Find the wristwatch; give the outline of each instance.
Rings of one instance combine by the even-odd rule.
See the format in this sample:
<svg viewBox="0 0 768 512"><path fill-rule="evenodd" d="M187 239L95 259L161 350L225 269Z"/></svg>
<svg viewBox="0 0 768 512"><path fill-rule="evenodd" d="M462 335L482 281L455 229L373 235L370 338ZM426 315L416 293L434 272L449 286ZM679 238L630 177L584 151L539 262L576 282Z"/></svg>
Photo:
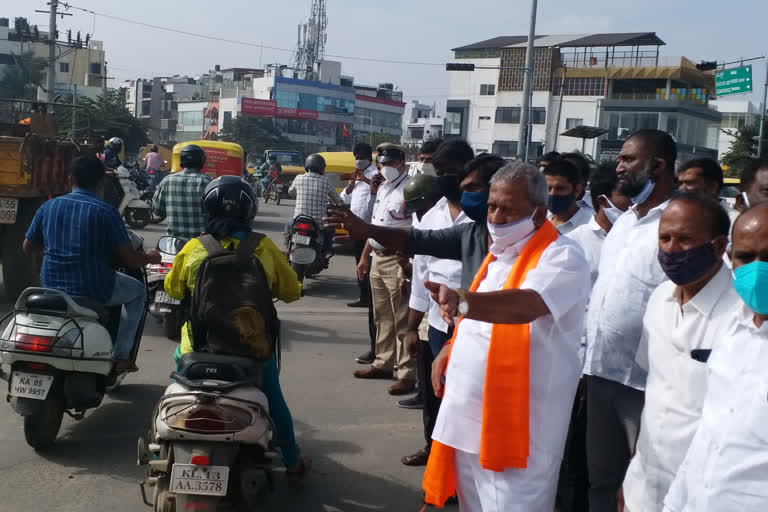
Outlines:
<svg viewBox="0 0 768 512"><path fill-rule="evenodd" d="M468 291L463 289L457 289L453 290L458 294L459 299L458 308L458 316L465 316L468 312L469 307L468 302Z"/></svg>

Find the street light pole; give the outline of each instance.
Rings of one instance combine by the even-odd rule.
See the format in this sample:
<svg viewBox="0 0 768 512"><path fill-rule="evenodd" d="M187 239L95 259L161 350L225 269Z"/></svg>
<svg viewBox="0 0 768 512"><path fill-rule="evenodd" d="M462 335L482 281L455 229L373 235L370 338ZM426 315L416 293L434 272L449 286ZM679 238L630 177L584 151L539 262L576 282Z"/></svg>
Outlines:
<svg viewBox="0 0 768 512"><path fill-rule="evenodd" d="M529 122L529 113L531 102L532 85L534 61L534 48L535 30L537 7L537 0L532 0L529 33L527 45L523 89L523 98L520 116L520 134L517 149L517 156L524 158L527 162L528 152L528 142L530 137Z"/></svg>
<svg viewBox="0 0 768 512"><path fill-rule="evenodd" d="M49 7L49 48L48 55L47 90L47 101L50 105L54 102L55 86L56 60L56 22L58 0L50 0Z"/></svg>
<svg viewBox="0 0 768 512"><path fill-rule="evenodd" d="M766 78L764 86L764 92L762 104L761 108L761 112L759 132L758 149L758 158L762 157L763 142L764 128L768 98L768 60L765 61L766 67Z"/></svg>

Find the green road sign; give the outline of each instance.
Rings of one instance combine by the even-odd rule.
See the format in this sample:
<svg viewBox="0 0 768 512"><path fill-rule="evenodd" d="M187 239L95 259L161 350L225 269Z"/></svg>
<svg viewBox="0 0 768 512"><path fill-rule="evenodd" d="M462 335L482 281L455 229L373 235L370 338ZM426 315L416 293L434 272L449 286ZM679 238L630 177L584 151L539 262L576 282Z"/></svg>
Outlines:
<svg viewBox="0 0 768 512"><path fill-rule="evenodd" d="M716 84L716 94L718 97L751 92L752 90L752 65L745 66L715 72Z"/></svg>

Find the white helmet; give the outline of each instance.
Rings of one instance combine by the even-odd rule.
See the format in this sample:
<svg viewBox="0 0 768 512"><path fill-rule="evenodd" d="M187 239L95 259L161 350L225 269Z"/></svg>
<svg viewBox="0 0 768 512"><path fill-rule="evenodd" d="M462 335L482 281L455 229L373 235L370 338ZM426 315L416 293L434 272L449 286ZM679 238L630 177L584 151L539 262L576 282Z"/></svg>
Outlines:
<svg viewBox="0 0 768 512"><path fill-rule="evenodd" d="M119 152L122 148L124 144L122 139L118 137L112 137L108 142L108 146L113 150Z"/></svg>

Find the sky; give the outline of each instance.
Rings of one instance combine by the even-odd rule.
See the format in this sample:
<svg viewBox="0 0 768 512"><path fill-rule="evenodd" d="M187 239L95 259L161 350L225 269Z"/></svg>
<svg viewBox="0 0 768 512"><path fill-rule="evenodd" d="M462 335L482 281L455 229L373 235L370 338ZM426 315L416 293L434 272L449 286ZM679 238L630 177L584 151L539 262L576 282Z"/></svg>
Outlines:
<svg viewBox="0 0 768 512"><path fill-rule="evenodd" d="M442 111L448 94L448 78L443 65L452 59L451 48L497 36L527 34L531 0L356 0L328 0L328 29L327 54L349 57L430 63L435 65L380 63L341 58L343 74L354 76L356 83L367 85L390 82L403 91L407 101L435 102ZM654 32L667 43L660 54L670 56L685 56L692 60L728 61L768 54L768 39L765 35L768 0L539 0L536 34L581 34L607 32ZM290 52L202 39L176 32L159 30L69 8L71 15L59 20L60 35L70 29L92 34L93 39L104 41L110 76L116 77L109 85L116 86L124 79L181 74L196 76L215 67L258 67L271 63L290 63ZM309 17L310 0L216 0L133 0L124 3L113 0L71 0L71 5L127 19L189 32L292 50L296 46L297 24ZM27 0L6 5L2 15L8 17L25 16L45 31L49 15L33 13L34 9L48 9L44 0ZM756 88L764 83L765 66L758 62L753 69ZM750 99L761 101L757 92Z"/></svg>

